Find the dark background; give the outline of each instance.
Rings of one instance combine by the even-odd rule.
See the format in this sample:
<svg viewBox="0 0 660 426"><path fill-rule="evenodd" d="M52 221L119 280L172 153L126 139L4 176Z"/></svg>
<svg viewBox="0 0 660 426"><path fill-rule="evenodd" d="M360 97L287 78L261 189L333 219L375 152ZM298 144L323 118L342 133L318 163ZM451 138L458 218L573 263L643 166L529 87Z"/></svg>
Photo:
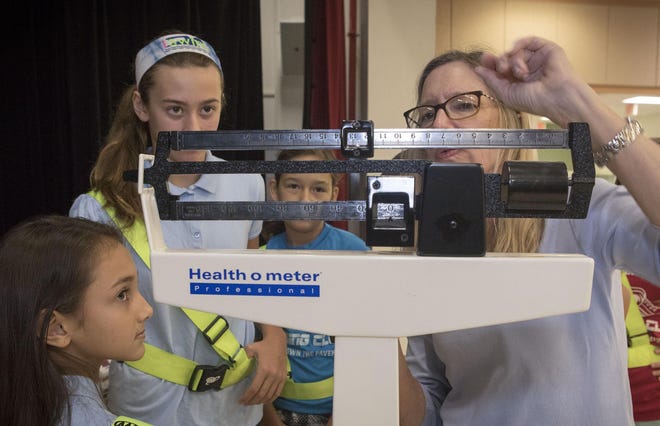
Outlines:
<svg viewBox="0 0 660 426"><path fill-rule="evenodd" d="M263 129L263 120L260 15L259 0L184 0L175 2L150 0L77 0L69 1L12 2L10 14L5 8L1 75L3 92L0 125L0 234L18 222L35 214L48 213L67 214L74 197L89 190L88 176L109 127L115 107L123 90L134 81L134 57L138 50L164 30L177 29L197 35L213 45L221 60L225 77L227 105L222 114L220 129ZM249 159L262 153L222 153L226 159Z"/></svg>

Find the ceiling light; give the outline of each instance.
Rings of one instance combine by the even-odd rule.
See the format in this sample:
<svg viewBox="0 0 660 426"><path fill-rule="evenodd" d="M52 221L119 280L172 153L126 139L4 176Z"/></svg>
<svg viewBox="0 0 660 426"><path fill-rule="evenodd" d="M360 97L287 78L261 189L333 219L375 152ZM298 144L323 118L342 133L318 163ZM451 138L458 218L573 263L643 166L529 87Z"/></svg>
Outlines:
<svg viewBox="0 0 660 426"><path fill-rule="evenodd" d="M660 97L654 96L638 96L634 97L628 98L621 101L625 104L651 104L660 105Z"/></svg>

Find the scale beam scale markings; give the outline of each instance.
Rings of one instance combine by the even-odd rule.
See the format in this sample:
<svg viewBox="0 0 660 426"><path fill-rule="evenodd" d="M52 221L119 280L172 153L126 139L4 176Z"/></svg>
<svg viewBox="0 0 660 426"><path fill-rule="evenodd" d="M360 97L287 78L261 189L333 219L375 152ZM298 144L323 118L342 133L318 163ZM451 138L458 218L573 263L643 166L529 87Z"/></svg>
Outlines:
<svg viewBox="0 0 660 426"><path fill-rule="evenodd" d="M373 129L374 148L381 149L432 148L501 148L522 147L542 149L564 149L569 147L568 130L558 130L443 129ZM170 133L174 135L170 140L171 148L179 150L184 149L265 150L298 149L340 149L342 145L340 130L328 129L319 130L256 130L215 132L211 131L199 132L184 131ZM352 133L354 142L366 142L365 133Z"/></svg>

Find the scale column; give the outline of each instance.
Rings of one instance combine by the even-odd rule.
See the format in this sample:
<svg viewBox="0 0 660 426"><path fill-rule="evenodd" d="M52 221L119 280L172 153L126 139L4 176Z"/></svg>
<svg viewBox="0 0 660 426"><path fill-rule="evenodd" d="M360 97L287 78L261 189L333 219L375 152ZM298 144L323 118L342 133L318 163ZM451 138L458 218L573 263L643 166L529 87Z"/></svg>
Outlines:
<svg viewBox="0 0 660 426"><path fill-rule="evenodd" d="M367 426L397 426L399 422L399 403L398 350L399 340L395 337L357 337L335 336L334 375L333 426L344 426L360 425Z"/></svg>

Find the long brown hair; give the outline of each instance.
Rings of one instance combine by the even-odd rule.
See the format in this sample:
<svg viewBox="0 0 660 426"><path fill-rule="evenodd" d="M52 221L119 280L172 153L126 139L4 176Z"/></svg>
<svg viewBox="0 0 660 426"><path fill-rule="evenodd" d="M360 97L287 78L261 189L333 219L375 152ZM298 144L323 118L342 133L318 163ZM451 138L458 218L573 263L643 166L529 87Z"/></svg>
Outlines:
<svg viewBox="0 0 660 426"><path fill-rule="evenodd" d="M31 219L14 227L0 240L0 298L2 305L0 312L0 362L5 371L0 376L0 404L4 423L15 425L58 425L68 402L69 392L62 376L66 374L84 375L96 381L99 367L88 361L76 358L46 343L47 331L53 311L68 314L79 312L86 289L93 282L96 266L106 252L123 243L122 235L116 228L85 219L62 216L45 216Z"/></svg>
<svg viewBox="0 0 660 426"><path fill-rule="evenodd" d="M115 209L115 216L123 226L129 227L137 220L143 220L143 215L140 200L135 183L124 181L123 176L124 171L138 168L138 155L144 153L156 142L150 140L149 124L140 120L134 112L132 99L136 86L132 85L124 91L119 103L104 146L100 152L90 176L90 184L92 189L100 191L106 199L106 207L111 207ZM154 87L156 70L161 67L165 66L182 68L187 67L215 67L220 74L221 84L224 88L223 73L212 60L205 56L196 53L186 52L181 52L166 56L151 67L143 76L137 89L144 103L148 104L150 91Z"/></svg>
<svg viewBox="0 0 660 426"><path fill-rule="evenodd" d="M491 252L504 252L523 253L536 252L540 244L545 223L543 219L529 218L512 219L500 218L488 219L487 226L487 250ZM462 62L474 68L479 65L483 51L469 51L451 50L432 59L425 67L420 76L417 87L417 101L420 102L424 83L432 71L441 66L454 62ZM518 129L529 128L529 117L524 113L506 107L502 102L498 101L500 128ZM500 170L505 161L514 160L523 160L528 161L537 159L536 150L508 149L501 149L494 170ZM420 154L404 153L398 158L413 157Z"/></svg>

